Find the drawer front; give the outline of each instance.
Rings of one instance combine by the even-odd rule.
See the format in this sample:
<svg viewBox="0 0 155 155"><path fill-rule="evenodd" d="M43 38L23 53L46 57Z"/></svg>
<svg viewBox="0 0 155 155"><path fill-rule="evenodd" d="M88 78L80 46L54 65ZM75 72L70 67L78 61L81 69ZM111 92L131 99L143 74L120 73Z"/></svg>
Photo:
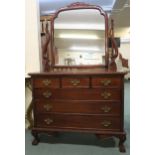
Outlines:
<svg viewBox="0 0 155 155"><path fill-rule="evenodd" d="M121 90L119 89L113 89L108 88L104 89L56 89L35 89L34 92L34 98L39 99L50 99L67 100L115 100L120 101L121 97Z"/></svg>
<svg viewBox="0 0 155 155"><path fill-rule="evenodd" d="M78 113L97 114L114 115L119 116L120 114L120 103L118 102L110 102L94 101L96 102L88 101L54 101L48 102L50 101L38 100L40 101L35 101L35 102L37 113L53 112L60 113Z"/></svg>
<svg viewBox="0 0 155 155"><path fill-rule="evenodd" d="M60 82L59 78L38 78L34 79L34 88L47 88L45 87L50 88L59 88L60 86Z"/></svg>
<svg viewBox="0 0 155 155"><path fill-rule="evenodd" d="M104 77L92 77L92 86L93 88L98 87L120 87L121 83L121 79L117 77L116 78L114 77L106 77L108 78Z"/></svg>
<svg viewBox="0 0 155 155"><path fill-rule="evenodd" d="M89 78L87 77L76 77L78 78L72 77L74 78L70 77L65 77L63 78L62 79L62 88L89 88Z"/></svg>
<svg viewBox="0 0 155 155"><path fill-rule="evenodd" d="M49 128L53 127L68 128L73 128L92 129L115 130L119 130L120 128L120 118L118 117L107 117L100 115L72 115L54 114L49 114L51 115L45 114L41 114L43 115L38 115L36 119L36 123L37 127L45 127Z"/></svg>

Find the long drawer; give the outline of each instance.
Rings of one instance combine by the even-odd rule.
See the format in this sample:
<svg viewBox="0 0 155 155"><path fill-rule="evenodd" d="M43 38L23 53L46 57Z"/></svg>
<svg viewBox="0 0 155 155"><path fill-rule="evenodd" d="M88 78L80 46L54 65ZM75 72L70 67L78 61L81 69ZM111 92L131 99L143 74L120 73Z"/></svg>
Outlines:
<svg viewBox="0 0 155 155"><path fill-rule="evenodd" d="M49 113L53 112L60 113L73 113L94 114L99 114L112 115L116 116L120 115L120 103L118 102L111 102L105 101L107 102L99 101L64 101L59 100L53 101L37 100L36 102L35 100L35 105L37 113L43 113L47 112Z"/></svg>
<svg viewBox="0 0 155 155"><path fill-rule="evenodd" d="M120 128L120 118L118 117L107 117L100 115L72 115L54 114L41 114L36 117L36 126L39 127L44 127L49 128L53 127L70 128L95 129L112 130L119 130Z"/></svg>
<svg viewBox="0 0 155 155"><path fill-rule="evenodd" d="M34 98L37 99L48 99L52 100L54 99L71 100L115 100L119 101L121 98L121 90L119 89L112 89L108 88L104 89L99 88L91 89L82 89L78 88L80 89L35 89L34 92Z"/></svg>

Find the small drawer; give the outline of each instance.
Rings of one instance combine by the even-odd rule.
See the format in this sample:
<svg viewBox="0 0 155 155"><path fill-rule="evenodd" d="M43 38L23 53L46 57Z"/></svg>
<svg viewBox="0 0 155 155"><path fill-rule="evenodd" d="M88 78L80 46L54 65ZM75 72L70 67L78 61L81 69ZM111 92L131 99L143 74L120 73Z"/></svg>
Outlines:
<svg viewBox="0 0 155 155"><path fill-rule="evenodd" d="M47 87L52 88L59 88L60 86L60 82L59 78L36 78L32 79L34 80L34 88L42 88L46 87L49 88Z"/></svg>
<svg viewBox="0 0 155 155"><path fill-rule="evenodd" d="M98 87L120 87L121 83L121 79L117 77L116 78L112 77L93 77L92 80L92 86L93 88Z"/></svg>
<svg viewBox="0 0 155 155"><path fill-rule="evenodd" d="M89 88L89 78L85 77L76 77L78 78L74 77L65 77L63 78L62 79L62 88Z"/></svg>
<svg viewBox="0 0 155 155"><path fill-rule="evenodd" d="M85 129L92 129L109 130L119 130L120 128L120 118L118 117L107 117L100 115L80 115L62 114L41 114L43 115L38 115L36 118L36 123L37 127L43 127L52 128L50 127L64 128Z"/></svg>
<svg viewBox="0 0 155 155"><path fill-rule="evenodd" d="M35 101L35 105L37 113L55 112L56 113L71 113L96 114L101 114L115 116L119 116L120 114L120 103L118 102L112 102L94 101L63 101L59 100L53 101L37 100L39 101Z"/></svg>

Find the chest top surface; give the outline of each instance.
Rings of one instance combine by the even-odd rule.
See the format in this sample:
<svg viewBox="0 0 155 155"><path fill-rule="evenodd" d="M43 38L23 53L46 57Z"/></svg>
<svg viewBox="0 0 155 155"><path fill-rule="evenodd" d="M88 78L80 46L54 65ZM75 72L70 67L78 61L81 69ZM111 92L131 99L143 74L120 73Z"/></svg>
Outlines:
<svg viewBox="0 0 155 155"><path fill-rule="evenodd" d="M106 75L104 76L108 75L113 76L115 75L124 76L125 72L120 71L116 71L104 69L82 69L84 70L80 69L82 70L74 69L67 69L63 70L58 70L54 71L54 70L50 72L39 72L29 73L30 76L45 76L60 75L60 76L67 75L90 75L88 76L93 75L104 75L102 76Z"/></svg>

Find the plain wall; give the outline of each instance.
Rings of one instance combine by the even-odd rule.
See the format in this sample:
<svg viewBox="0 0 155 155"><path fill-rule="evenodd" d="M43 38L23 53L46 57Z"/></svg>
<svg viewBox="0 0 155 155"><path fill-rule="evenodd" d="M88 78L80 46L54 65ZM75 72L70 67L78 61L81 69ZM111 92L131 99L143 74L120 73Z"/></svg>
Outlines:
<svg viewBox="0 0 155 155"><path fill-rule="evenodd" d="M25 6L26 13L25 11L26 17L26 23L25 28L26 26L25 33L25 75L26 77L29 72L36 72L40 71L40 44L40 34L39 23L41 22L37 22L40 20L39 13L39 5L38 0L26 0L26 8Z"/></svg>

